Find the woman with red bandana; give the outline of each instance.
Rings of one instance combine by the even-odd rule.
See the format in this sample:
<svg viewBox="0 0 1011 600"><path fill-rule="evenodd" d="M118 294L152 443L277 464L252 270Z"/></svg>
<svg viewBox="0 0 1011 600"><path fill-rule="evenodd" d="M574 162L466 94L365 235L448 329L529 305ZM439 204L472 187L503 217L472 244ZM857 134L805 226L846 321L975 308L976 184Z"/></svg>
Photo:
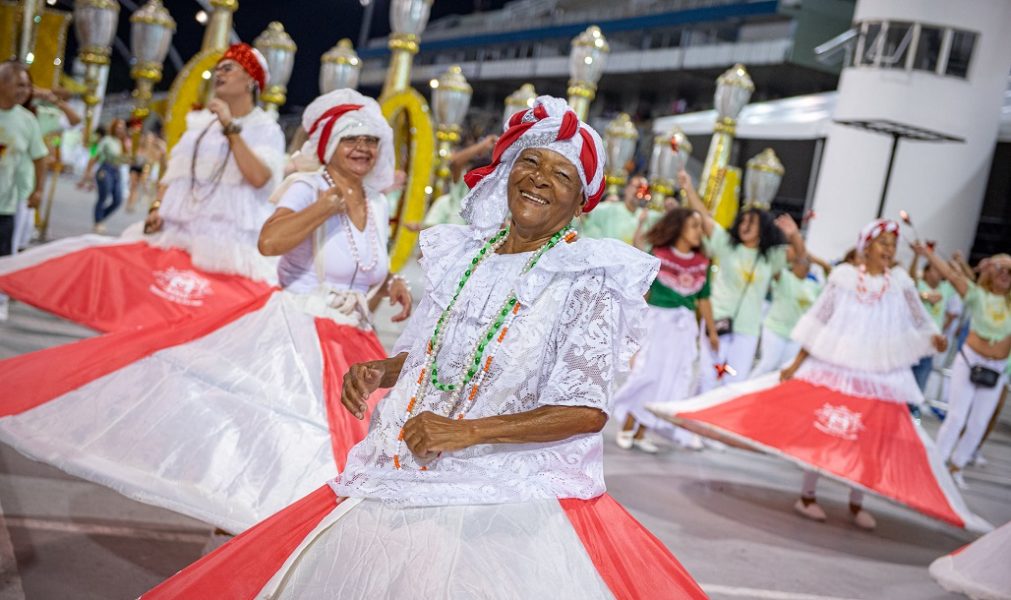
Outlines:
<svg viewBox="0 0 1011 600"><path fill-rule="evenodd" d="M805 518L825 522L827 513L815 500L815 485L822 474L850 485L849 517L858 528L873 530L877 522L863 505L864 491L870 491L960 527L985 531L987 524L969 511L928 436L913 419L905 405L922 403L923 397L910 368L924 355L943 350L947 342L924 309L914 282L902 268L893 265L899 231L897 222L881 219L869 223L860 233L857 247L858 265L841 264L833 269L823 293L795 325L791 337L802 347L794 361L782 371L720 388L684 403L651 406L654 411L696 432L783 457L806 470L800 497L793 506Z"/></svg>
<svg viewBox="0 0 1011 600"><path fill-rule="evenodd" d="M628 361L644 335L645 292L658 269L657 260L615 240L576 239L571 221L597 204L604 189L603 147L599 135L580 121L562 100L541 96L533 108L516 115L496 144L491 165L469 172L462 214L471 226L438 225L421 232L422 264L428 279L424 298L394 349L394 358L354 365L345 379L342 403L354 416L364 416L366 398L381 387L391 389L373 414L368 435L349 452L347 467L337 479L257 526L152 591L145 598L297 599L348 598L560 598L705 597L703 592L666 549L604 492L601 430L611 409L616 378L628 371Z"/></svg>
<svg viewBox="0 0 1011 600"><path fill-rule="evenodd" d="M256 249L260 228L274 210L268 198L281 180L284 163L284 136L277 122L256 104L258 93L262 92L268 78L267 63L258 51L246 44L236 44L228 49L215 68L213 76L214 96L205 109L188 114L186 132L172 149L165 174L161 180L158 200L153 203L145 223L149 243L165 247L178 247L189 251L196 266L208 271L232 273L270 282L276 282L276 261L262 257Z"/></svg>

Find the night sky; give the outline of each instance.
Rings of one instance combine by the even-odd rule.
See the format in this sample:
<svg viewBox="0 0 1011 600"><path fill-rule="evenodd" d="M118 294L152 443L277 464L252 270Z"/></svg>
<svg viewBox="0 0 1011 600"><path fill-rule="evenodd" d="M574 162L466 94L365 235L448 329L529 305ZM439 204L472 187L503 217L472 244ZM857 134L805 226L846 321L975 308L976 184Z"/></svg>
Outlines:
<svg viewBox="0 0 1011 600"><path fill-rule="evenodd" d="M280 21L298 46L292 77L288 85L288 101L282 112L305 105L318 95L319 58L341 38L348 37L357 45L364 10L358 0L239 0L239 8L234 17L234 27L243 41L251 43L272 21ZM194 0L162 0L178 24L173 43L185 62L200 49L204 28L194 19L201 6ZM471 13L478 7L488 10L500 8L507 0L435 0L430 21L446 15ZM129 66L121 53L115 52L108 92L113 93L132 89L134 84L129 77ZM386 36L389 32L389 0L373 0L378 3L375 8L370 37ZM130 34L129 11L124 4L120 14L118 38L129 47ZM170 61L166 61L165 77L157 89L167 89L176 75ZM71 33L67 51L68 58L76 54L76 43ZM59 0L58 7L64 10L72 10L72 0ZM139 6L147 0L131 0Z"/></svg>

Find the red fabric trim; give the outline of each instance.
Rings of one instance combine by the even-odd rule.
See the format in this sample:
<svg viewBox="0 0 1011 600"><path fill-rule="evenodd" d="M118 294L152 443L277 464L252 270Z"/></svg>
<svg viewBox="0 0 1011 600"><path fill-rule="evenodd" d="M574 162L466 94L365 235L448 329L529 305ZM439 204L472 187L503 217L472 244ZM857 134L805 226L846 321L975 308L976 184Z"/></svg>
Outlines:
<svg viewBox="0 0 1011 600"><path fill-rule="evenodd" d="M946 498L930 465L927 453L905 405L844 394L799 380L791 380L776 386L739 397L702 410L680 413L675 416L690 428L699 424L723 432L728 432L748 447L779 454L793 461L856 484L934 518L962 527L966 524ZM701 433L712 434L706 428Z"/></svg>
<svg viewBox="0 0 1011 600"><path fill-rule="evenodd" d="M308 133L309 136L313 135L320 124L326 121L321 134L320 140L317 146L317 157L321 164L325 165L329 162L326 159L326 149L329 144L333 128L340 117L349 112L360 109L365 105L359 104L343 104L332 107L322 114L313 124Z"/></svg>
<svg viewBox="0 0 1011 600"><path fill-rule="evenodd" d="M566 140L572 138L579 130L579 121L574 112L570 111L566 111L563 117L557 138L557 140Z"/></svg>
<svg viewBox="0 0 1011 600"><path fill-rule="evenodd" d="M232 60L239 64L257 83L260 91L262 92L266 85L266 73L262 65L253 51L253 47L245 43L237 43L229 47L218 62L219 63L225 60Z"/></svg>
<svg viewBox="0 0 1011 600"><path fill-rule="evenodd" d="M177 323L164 323L136 329L115 332L69 344L13 357L0 362L0 379L3 383L3 399L0 403L0 416L7 416L24 412L165 348L185 343L202 337L263 306L271 294L265 294L228 309Z"/></svg>
<svg viewBox="0 0 1011 600"><path fill-rule="evenodd" d="M600 575L616 598L653 600L658 598L705 599L707 595L684 568L659 540L633 518L621 505L608 494L590 500L558 499L561 505Z"/></svg>
<svg viewBox="0 0 1011 600"><path fill-rule="evenodd" d="M225 310L271 294L271 286L239 276L206 272L194 267L190 256L181 249L164 249L139 242L130 244L91 247L42 262L36 265L0 276L0 289L17 300L102 332L125 330L167 322L175 322ZM172 272L181 273L190 279L175 287L166 275Z"/></svg>
<svg viewBox="0 0 1011 600"><path fill-rule="evenodd" d="M215 551L189 566L142 596L145 600L178 599L252 600L284 564L309 533L337 506L345 499L335 496L329 486L325 485L312 493L242 533Z"/></svg>
<svg viewBox="0 0 1011 600"><path fill-rule="evenodd" d="M580 160L583 165L584 173L588 180L587 186L597 170L599 162L592 136L584 129L579 130L583 142L580 152ZM602 196L605 188L603 180L602 180L597 191L589 195L583 207L582 212L587 213L593 210L598 203Z"/></svg>
<svg viewBox="0 0 1011 600"><path fill-rule="evenodd" d="M357 419L340 403L344 375L353 364L386 358L386 353L374 332L366 332L352 326L341 325L325 318L315 318L315 324L323 359L323 387L333 453L339 472L345 468L347 452L356 444L364 438L367 433L370 416L379 401L385 394L387 390L378 390L369 398L367 411L362 420Z"/></svg>

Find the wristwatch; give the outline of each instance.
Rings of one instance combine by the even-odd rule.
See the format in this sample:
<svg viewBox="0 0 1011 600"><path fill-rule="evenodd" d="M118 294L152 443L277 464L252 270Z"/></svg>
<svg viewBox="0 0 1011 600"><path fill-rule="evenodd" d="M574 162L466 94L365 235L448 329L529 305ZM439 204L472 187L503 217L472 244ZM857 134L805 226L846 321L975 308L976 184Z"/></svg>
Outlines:
<svg viewBox="0 0 1011 600"><path fill-rule="evenodd" d="M232 121L227 125L223 127L223 135L227 136L241 133L242 127L238 122Z"/></svg>

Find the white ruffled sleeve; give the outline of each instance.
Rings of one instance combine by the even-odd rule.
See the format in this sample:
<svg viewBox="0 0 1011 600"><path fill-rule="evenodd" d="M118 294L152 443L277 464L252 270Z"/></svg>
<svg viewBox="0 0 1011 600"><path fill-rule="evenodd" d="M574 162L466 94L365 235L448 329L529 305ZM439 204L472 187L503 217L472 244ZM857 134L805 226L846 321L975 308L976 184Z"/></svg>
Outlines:
<svg viewBox="0 0 1011 600"><path fill-rule="evenodd" d="M415 308L406 326L392 347L390 354L391 358L405 352L410 352L419 340L430 336L436 320L440 311L434 304L426 293Z"/></svg>
<svg viewBox="0 0 1011 600"><path fill-rule="evenodd" d="M647 309L644 297L659 268L659 260L614 240L583 240L555 256L562 263L582 253L583 273L575 277L557 321L552 339L554 363L545 367L549 373L540 390L539 405L583 406L597 408L610 415L616 380L629 371L631 358L640 347L646 333L645 324ZM605 266L596 266L592 263L601 258Z"/></svg>

